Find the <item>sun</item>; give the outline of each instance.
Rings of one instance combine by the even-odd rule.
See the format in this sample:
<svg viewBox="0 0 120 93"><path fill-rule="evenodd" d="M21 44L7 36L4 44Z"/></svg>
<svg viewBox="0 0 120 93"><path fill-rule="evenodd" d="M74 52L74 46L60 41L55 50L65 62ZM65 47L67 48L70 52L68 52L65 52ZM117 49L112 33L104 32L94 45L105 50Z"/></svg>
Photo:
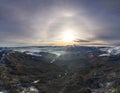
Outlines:
<svg viewBox="0 0 120 93"><path fill-rule="evenodd" d="M63 41L65 42L72 43L73 42L75 38L73 33L68 31L66 32L64 32L63 35Z"/></svg>

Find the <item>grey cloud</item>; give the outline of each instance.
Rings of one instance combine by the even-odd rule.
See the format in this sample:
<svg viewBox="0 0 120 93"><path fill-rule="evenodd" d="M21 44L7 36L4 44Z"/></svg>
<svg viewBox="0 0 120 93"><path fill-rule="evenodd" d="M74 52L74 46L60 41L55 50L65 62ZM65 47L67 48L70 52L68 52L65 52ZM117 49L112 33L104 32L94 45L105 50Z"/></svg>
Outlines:
<svg viewBox="0 0 120 93"><path fill-rule="evenodd" d="M55 40L52 39L57 39L58 36L59 38L59 33L63 27L67 25L65 24L70 24L74 25L79 28L76 32L79 34L81 33L85 33L88 37L90 34L94 36L91 40L85 39L81 39L74 41L77 42L82 42L89 43L95 41L103 41L107 42L112 45L112 44L119 45L120 35L120 26L119 28L120 20L120 1L118 0L33 0L18 0L20 1L14 0L1 0L0 7L0 42L4 42L9 43L11 42L17 44L26 42L31 43L31 41L36 41L36 39L40 40L41 41L45 41L43 37L45 36L43 33L46 33L46 37L47 40L51 42ZM56 18L56 14L58 16L61 11L68 11L66 10L70 11L77 12L77 16L76 16L71 19L64 18L60 18L51 24L48 23L52 21ZM89 21L88 23L85 21ZM116 40L117 42L114 41Z"/></svg>
<svg viewBox="0 0 120 93"><path fill-rule="evenodd" d="M87 43L88 42L92 42L88 40L78 39L76 40L74 40L74 42L78 42L79 43L83 42Z"/></svg>

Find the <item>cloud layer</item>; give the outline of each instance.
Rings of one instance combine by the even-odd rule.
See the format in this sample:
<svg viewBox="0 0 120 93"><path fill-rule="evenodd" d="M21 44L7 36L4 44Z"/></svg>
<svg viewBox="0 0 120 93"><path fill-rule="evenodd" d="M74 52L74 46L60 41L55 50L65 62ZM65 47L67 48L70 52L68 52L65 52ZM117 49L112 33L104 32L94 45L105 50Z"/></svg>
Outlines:
<svg viewBox="0 0 120 93"><path fill-rule="evenodd" d="M120 44L119 39L120 41L120 25L119 27L120 21L120 1L118 0L33 0L10 0L1 0L0 7L0 46L12 46L29 45L33 45L54 44L54 42L60 41L62 37L61 33L66 30L73 30L76 36L76 40L86 44L90 43L94 45L94 44L98 42L102 42L102 44L116 45Z"/></svg>

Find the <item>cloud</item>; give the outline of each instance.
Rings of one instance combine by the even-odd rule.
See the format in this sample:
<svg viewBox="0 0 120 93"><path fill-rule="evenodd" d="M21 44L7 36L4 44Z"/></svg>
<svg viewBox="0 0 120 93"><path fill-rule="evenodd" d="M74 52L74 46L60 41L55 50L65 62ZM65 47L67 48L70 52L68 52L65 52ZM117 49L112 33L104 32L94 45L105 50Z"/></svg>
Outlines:
<svg viewBox="0 0 120 93"><path fill-rule="evenodd" d="M11 44L19 44L27 45L25 44L31 44L34 42L38 42L42 44L46 42L53 42L56 40L60 40L61 35L60 33L68 28L73 30L76 34L77 38L81 38L76 40L75 41L75 42L87 44L92 44L96 45L100 44L104 44L108 43L112 45L119 45L120 35L120 26L119 28L120 20L120 1L118 0L90 0L92 1L86 0L34 0L36 1L30 0L22 0L18 1L12 0L11 1L7 0L1 0L0 7L0 42L10 45ZM100 41L104 43L99 43L96 41Z"/></svg>
<svg viewBox="0 0 120 93"><path fill-rule="evenodd" d="M73 41L75 42L79 42L77 43L86 42L84 43L88 42L92 42L88 40L78 39Z"/></svg>

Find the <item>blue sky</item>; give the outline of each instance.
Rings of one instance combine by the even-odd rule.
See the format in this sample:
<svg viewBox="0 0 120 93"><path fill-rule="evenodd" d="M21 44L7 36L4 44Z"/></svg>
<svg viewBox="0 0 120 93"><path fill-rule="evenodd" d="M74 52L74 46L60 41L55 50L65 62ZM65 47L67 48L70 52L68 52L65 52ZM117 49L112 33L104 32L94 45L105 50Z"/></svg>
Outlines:
<svg viewBox="0 0 120 93"><path fill-rule="evenodd" d="M0 3L0 46L16 46L37 45L57 45L62 44L63 40L62 42L63 35L66 31L69 32L69 31L73 33L75 38L76 42L82 45L112 45L118 45L120 44L119 40L120 40L120 1L118 0L1 0ZM85 41L90 41L88 42L83 42Z"/></svg>

